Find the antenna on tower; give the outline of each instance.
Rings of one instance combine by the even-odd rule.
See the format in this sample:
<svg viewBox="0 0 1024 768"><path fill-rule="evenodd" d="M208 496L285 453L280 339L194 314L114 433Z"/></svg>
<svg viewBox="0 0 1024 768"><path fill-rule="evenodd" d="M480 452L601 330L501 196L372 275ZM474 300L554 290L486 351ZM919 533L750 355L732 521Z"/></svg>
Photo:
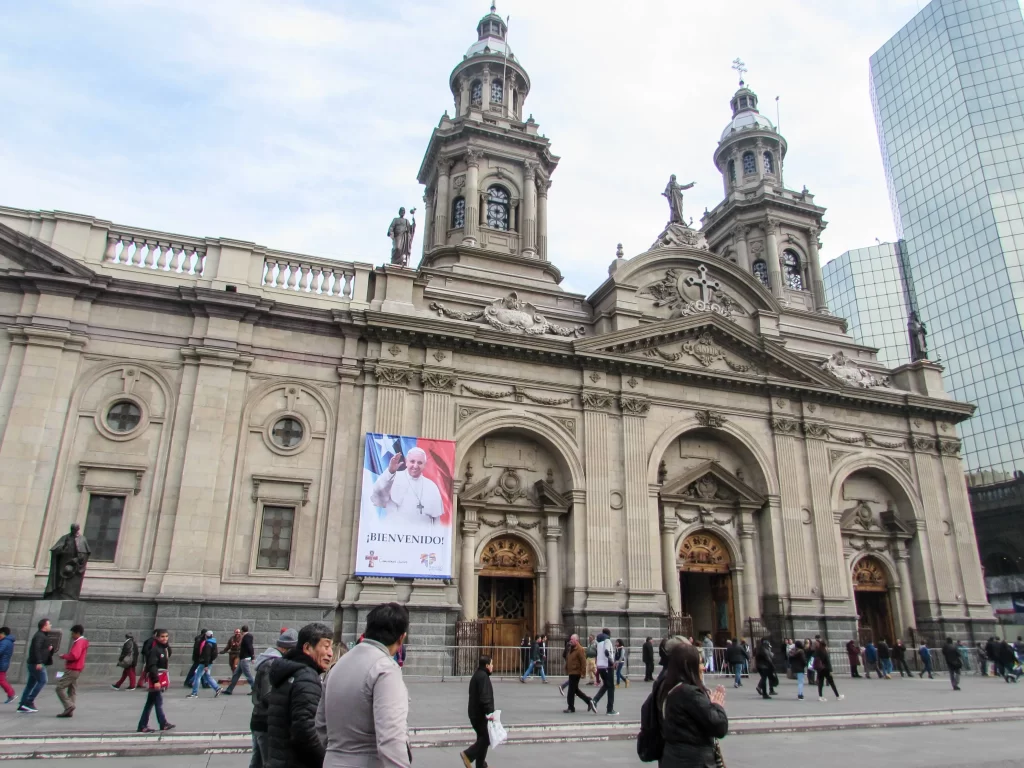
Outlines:
<svg viewBox="0 0 1024 768"><path fill-rule="evenodd" d="M748 70L744 62L738 57L732 61L732 68L738 73L740 78L739 82L740 86L744 86L744 75Z"/></svg>

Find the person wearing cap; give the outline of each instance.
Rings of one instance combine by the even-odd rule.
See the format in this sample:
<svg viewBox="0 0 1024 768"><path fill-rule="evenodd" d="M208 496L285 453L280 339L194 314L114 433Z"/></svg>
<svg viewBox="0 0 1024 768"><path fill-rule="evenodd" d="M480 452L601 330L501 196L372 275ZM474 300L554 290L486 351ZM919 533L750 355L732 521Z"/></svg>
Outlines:
<svg viewBox="0 0 1024 768"><path fill-rule="evenodd" d="M207 630L205 638L199 649L199 660L193 678L191 694L186 698L198 698L198 690L201 680L210 687L214 689L214 697L219 696L222 690L210 673L213 661L217 658L218 652L216 640L212 630Z"/></svg>
<svg viewBox="0 0 1024 768"><path fill-rule="evenodd" d="M282 628L276 646L267 649L256 658L254 663L255 675L251 691L253 709L250 721L250 727L253 745L253 752L249 768L264 768L269 754L267 742L269 698L271 689L269 673L274 661L291 652L297 645L298 636L295 630Z"/></svg>

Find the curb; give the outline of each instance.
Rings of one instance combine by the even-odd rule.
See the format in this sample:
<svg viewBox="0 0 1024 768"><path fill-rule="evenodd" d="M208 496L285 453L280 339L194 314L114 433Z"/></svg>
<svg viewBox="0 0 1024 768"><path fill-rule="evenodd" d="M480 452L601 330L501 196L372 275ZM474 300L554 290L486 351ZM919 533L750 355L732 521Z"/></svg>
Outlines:
<svg viewBox="0 0 1024 768"><path fill-rule="evenodd" d="M1024 720L1024 706L985 709L895 713L865 713L737 718L733 723L732 736L917 727L977 724ZM83 734L79 737L62 737L59 741L81 743L83 739L120 743L91 749L63 749L58 745L22 752L3 751L0 761L40 759L85 759L158 756L246 754L251 751L248 732L177 734L173 736L142 737L131 734ZM511 727L508 745L600 742L634 740L639 726L639 721L619 721L612 723L596 723L592 726L577 724L526 724ZM472 730L463 726L413 729L412 747L418 749L446 748L464 746ZM0 746L9 748L41 741L57 741L51 737L2 737ZM902 719L879 719L887 715L895 715ZM572 731L574 735L558 735L561 730ZM595 733L580 734L581 726ZM431 732L440 738L428 738ZM209 744L217 740L223 745Z"/></svg>

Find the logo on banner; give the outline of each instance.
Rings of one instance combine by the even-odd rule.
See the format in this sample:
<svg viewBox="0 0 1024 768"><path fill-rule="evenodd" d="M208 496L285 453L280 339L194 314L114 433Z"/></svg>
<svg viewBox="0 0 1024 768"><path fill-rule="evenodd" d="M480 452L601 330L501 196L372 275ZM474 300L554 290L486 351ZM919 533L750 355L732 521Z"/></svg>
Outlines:
<svg viewBox="0 0 1024 768"><path fill-rule="evenodd" d="M421 564L425 566L429 567L434 565L436 561L436 553L430 553L428 554L421 554L420 559Z"/></svg>
<svg viewBox="0 0 1024 768"><path fill-rule="evenodd" d="M364 559L368 562L367 568L373 568L375 563L379 558L374 552L375 551L371 550L368 555L366 555Z"/></svg>

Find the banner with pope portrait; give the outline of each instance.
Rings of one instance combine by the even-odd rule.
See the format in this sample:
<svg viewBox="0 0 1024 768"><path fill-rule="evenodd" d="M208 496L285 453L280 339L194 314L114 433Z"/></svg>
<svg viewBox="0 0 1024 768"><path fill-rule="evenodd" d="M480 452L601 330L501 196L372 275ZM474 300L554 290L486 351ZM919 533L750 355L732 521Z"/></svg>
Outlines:
<svg viewBox="0 0 1024 768"><path fill-rule="evenodd" d="M456 444L452 441L375 433L366 433L355 573L360 576L438 578L452 578L453 499L453 474Z"/></svg>

